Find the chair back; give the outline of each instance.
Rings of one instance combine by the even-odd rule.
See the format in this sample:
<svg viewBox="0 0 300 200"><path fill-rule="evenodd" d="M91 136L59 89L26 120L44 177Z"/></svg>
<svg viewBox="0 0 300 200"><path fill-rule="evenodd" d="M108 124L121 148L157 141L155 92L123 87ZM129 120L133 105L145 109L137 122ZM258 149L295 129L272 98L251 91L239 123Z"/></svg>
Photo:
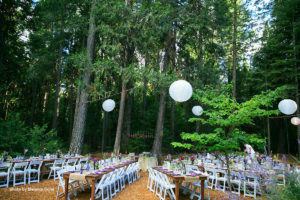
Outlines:
<svg viewBox="0 0 300 200"><path fill-rule="evenodd" d="M9 173L11 169L12 165L12 163L4 163L0 164L0 172L2 172Z"/></svg>
<svg viewBox="0 0 300 200"><path fill-rule="evenodd" d="M40 170L40 169L42 165L43 161L31 161L30 164L29 164L27 169L31 170L29 169L35 169Z"/></svg>
<svg viewBox="0 0 300 200"><path fill-rule="evenodd" d="M75 166L77 162L78 159L68 159L67 163L66 164L70 166Z"/></svg>
<svg viewBox="0 0 300 200"><path fill-rule="evenodd" d="M194 171L199 171L198 167L193 165L187 164L185 165L187 173L192 173Z"/></svg>
<svg viewBox="0 0 300 200"><path fill-rule="evenodd" d="M18 171L16 170L25 171L26 170L28 163L29 162L23 162L19 163L15 163L15 164L12 171Z"/></svg>
<svg viewBox="0 0 300 200"><path fill-rule="evenodd" d="M65 161L64 159L59 159L61 160L55 160L53 164L54 167L62 167L64 165Z"/></svg>

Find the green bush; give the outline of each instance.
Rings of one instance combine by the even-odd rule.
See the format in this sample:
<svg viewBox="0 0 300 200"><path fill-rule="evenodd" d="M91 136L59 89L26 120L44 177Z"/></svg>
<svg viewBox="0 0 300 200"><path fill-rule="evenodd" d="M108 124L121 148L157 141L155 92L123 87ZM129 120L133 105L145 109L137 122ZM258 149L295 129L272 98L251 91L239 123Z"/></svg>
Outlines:
<svg viewBox="0 0 300 200"><path fill-rule="evenodd" d="M20 113L11 113L6 120L0 118L0 152L9 151L9 154L13 156L19 155L23 155L24 149L28 149L27 155L41 155L43 150L43 145L45 148L45 153L55 153L57 149L62 149L64 143L60 139L56 137L55 131L51 130L47 132L47 125L40 126L36 125L32 128L26 126L24 122L20 118Z"/></svg>

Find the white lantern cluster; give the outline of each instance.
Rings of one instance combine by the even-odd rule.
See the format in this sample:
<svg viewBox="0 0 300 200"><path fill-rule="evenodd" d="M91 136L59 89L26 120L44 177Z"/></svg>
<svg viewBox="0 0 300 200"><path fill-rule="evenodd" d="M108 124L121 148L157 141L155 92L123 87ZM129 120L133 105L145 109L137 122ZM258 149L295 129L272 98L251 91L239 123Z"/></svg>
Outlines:
<svg viewBox="0 0 300 200"><path fill-rule="evenodd" d="M192 87L190 83L184 80L180 80L173 82L169 88L169 93L172 99L173 99L178 102L184 102L190 99L192 95L193 91Z"/></svg>
<svg viewBox="0 0 300 200"><path fill-rule="evenodd" d="M203 113L203 108L200 106L194 106L192 109L193 114L197 116L201 116Z"/></svg>
<svg viewBox="0 0 300 200"><path fill-rule="evenodd" d="M107 112L111 112L115 107L115 101L111 99L108 99L104 101L102 105L102 108Z"/></svg>
<svg viewBox="0 0 300 200"><path fill-rule="evenodd" d="M300 125L300 118L298 117L293 117L292 119L291 117L291 122L292 124L298 126L296 125Z"/></svg>
<svg viewBox="0 0 300 200"><path fill-rule="evenodd" d="M297 108L297 106L296 102L290 99L285 99L281 101L280 102L278 105L279 110L280 110L283 114L290 115L296 112Z"/></svg>

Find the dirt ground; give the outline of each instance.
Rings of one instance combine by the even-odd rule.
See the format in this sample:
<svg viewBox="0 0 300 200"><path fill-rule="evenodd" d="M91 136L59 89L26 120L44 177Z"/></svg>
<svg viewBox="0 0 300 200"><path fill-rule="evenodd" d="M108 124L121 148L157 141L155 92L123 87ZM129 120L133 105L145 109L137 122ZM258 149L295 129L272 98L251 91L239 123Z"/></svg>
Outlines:
<svg viewBox="0 0 300 200"><path fill-rule="evenodd" d="M56 195L59 181L58 180L54 181L53 179L47 180L49 179L45 179L39 183L35 183L17 186L15 187L10 186L9 188L0 188L0 199L3 200L52 200L56 199ZM126 184L126 188L122 191L117 194L113 199L118 200L159 200L159 198L147 189L147 185L148 173L142 173L141 178L134 183L130 185ZM71 196L71 199L82 200L90 200L90 190L87 188L85 192L78 192L78 196L76 197ZM217 191L210 191L210 199L223 199L224 193ZM183 195L181 190L180 192L180 200L189 200L189 195ZM58 198L63 200L63 197ZM248 199L253 199L251 198L245 198ZM167 198L168 200L171 198ZM196 200L196 198L193 199Z"/></svg>

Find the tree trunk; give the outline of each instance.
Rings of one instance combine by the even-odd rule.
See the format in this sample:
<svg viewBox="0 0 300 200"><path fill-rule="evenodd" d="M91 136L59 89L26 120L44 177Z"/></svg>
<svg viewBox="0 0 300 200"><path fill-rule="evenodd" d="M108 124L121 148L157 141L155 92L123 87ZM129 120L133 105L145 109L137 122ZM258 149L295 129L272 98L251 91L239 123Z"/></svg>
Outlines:
<svg viewBox="0 0 300 200"><path fill-rule="evenodd" d="M114 147L114 153L118 154L120 150L121 137L122 127L124 115L125 102L126 92L126 83L124 79L122 82L122 88L120 104L119 114L118 121L117 129L116 133L116 137Z"/></svg>
<svg viewBox="0 0 300 200"><path fill-rule="evenodd" d="M166 100L167 92L165 88L161 89L161 90L159 106L159 110L156 125L156 131L153 145L152 149L152 153L157 155L159 159L159 155L161 154L161 150L163 135L163 129L165 110Z"/></svg>
<svg viewBox="0 0 300 200"><path fill-rule="evenodd" d="M147 89L147 84L148 82L146 77L144 77L144 81L143 96L143 105L142 116L145 121L146 106ZM145 67L147 67L148 66L149 56L150 55L146 54L145 63Z"/></svg>
<svg viewBox="0 0 300 200"><path fill-rule="evenodd" d="M45 113L46 109L47 102L48 96L48 91L45 91L43 99L43 102L42 113Z"/></svg>
<svg viewBox="0 0 300 200"><path fill-rule="evenodd" d="M170 127L170 131L172 136L173 142L175 139L175 102L172 98L171 101L171 112Z"/></svg>
<svg viewBox="0 0 300 200"><path fill-rule="evenodd" d="M123 152L128 152L129 136L131 132L131 122L132 106L132 98L129 94L127 97L127 101L125 110L126 114L125 117L126 115L126 127L125 134L123 134L124 141L123 146L125 151Z"/></svg>
<svg viewBox="0 0 300 200"><path fill-rule="evenodd" d="M298 104L297 111L297 116L299 116L299 90L298 73L297 59L296 48L296 36L295 25L295 21L293 24L293 56L295 61L294 62L295 80L295 86L296 100L297 106ZM297 128L297 136L298 152L298 156L300 159L300 125L298 125Z"/></svg>
<svg viewBox="0 0 300 200"><path fill-rule="evenodd" d="M236 77L237 59L237 49L236 45L237 37L237 0L234 0L234 11L233 28L233 40L232 38L233 48L232 52L233 56L233 63L232 61L233 69L232 75L233 85L233 98L236 98Z"/></svg>
<svg viewBox="0 0 300 200"><path fill-rule="evenodd" d="M165 89L164 86L161 89L159 104L159 108L157 120L156 125L156 129L155 136L152 148L152 153L157 155L158 161L160 164L161 145L162 147L163 131L164 119L166 103L167 92L166 87ZM165 73L165 71L166 71L170 61L170 53L172 50L172 31L169 30L167 41L167 45L165 49L165 51L163 63L161 71L161 73Z"/></svg>
<svg viewBox="0 0 300 200"><path fill-rule="evenodd" d="M270 124L269 117L267 117L267 125L268 139L268 152L269 156L271 152L271 139L270 128Z"/></svg>
<svg viewBox="0 0 300 200"><path fill-rule="evenodd" d="M9 101L8 93L9 94L8 88L5 93L5 95L4 108L5 112L4 119L6 120L8 115Z"/></svg>
<svg viewBox="0 0 300 200"><path fill-rule="evenodd" d="M104 111L103 127L102 128L102 139L101 152L104 153L106 145L106 139L108 127L108 121L109 113Z"/></svg>
<svg viewBox="0 0 300 200"><path fill-rule="evenodd" d="M35 112L36 100L37 90L38 84L38 80L35 80L34 83L33 93L32 100L31 108L30 121L30 126L32 129L33 125L34 118Z"/></svg>
<svg viewBox="0 0 300 200"><path fill-rule="evenodd" d="M200 129L200 123L202 122L198 121L196 123L196 133L199 133Z"/></svg>
<svg viewBox="0 0 300 200"><path fill-rule="evenodd" d="M90 13L89 29L88 33L87 46L87 58L88 60L86 64L86 67L83 73L83 88L79 88L79 93L80 91L79 97L76 101L76 106L73 129L72 134L71 144L70 145L69 152L74 153L78 153L79 155L82 151L85 130L86 120L87 114L89 89L88 87L90 83L91 73L89 69L90 62L91 64L93 60L94 43L95 39L95 18L93 10L94 10L96 4L96 0L93 0Z"/></svg>
<svg viewBox="0 0 300 200"><path fill-rule="evenodd" d="M60 88L61 78L62 64L62 60L61 56L62 56L60 52L60 60L57 64L58 66L56 78L56 84L55 95L54 110L52 122L52 129L57 130L57 121L59 113L59 109L60 95ZM62 46L60 50L62 53Z"/></svg>

